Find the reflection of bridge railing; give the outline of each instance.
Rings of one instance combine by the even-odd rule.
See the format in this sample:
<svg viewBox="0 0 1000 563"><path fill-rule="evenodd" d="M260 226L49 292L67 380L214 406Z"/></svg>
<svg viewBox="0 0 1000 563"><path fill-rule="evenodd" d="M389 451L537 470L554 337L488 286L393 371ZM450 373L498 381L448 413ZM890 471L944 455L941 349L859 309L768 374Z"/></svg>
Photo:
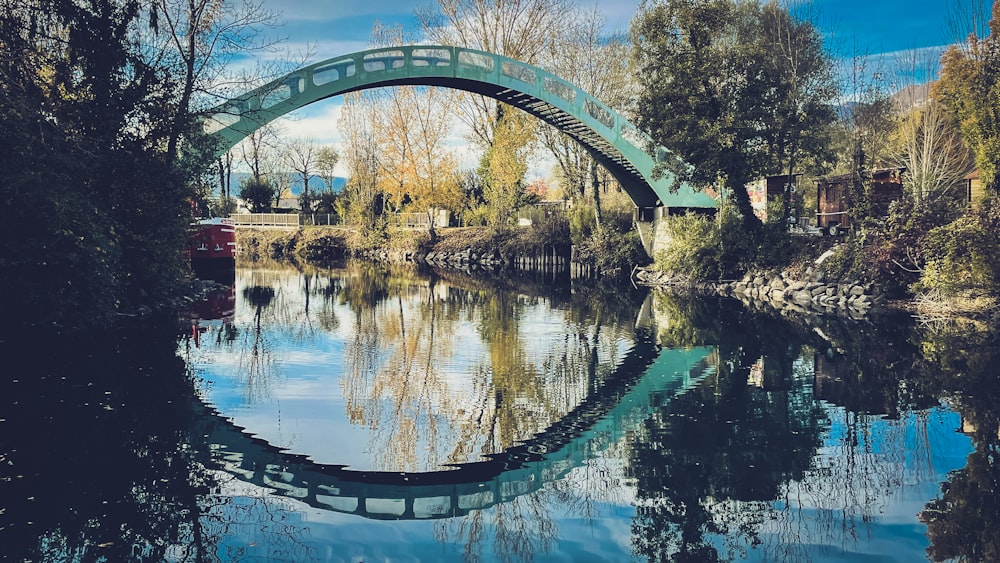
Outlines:
<svg viewBox="0 0 1000 563"><path fill-rule="evenodd" d="M430 519L457 516L484 509L539 489L545 484L559 479L594 456L602 446L606 448L640 425L648 416L654 400L682 392L713 369L711 349L666 350L656 353L651 344L645 343L637 347L598 391L561 419L531 439L483 461L458 465L448 470L412 473L349 470L344 467L318 464L303 456L286 453L246 433L211 410L207 419L209 440L216 458L227 472L256 485L274 489L280 494L298 499L314 507L377 519Z"/></svg>
<svg viewBox="0 0 1000 563"><path fill-rule="evenodd" d="M234 214L230 217L234 222L236 226L249 227L268 227L273 228L296 229L299 227L299 214L277 213L250 213L248 214Z"/></svg>

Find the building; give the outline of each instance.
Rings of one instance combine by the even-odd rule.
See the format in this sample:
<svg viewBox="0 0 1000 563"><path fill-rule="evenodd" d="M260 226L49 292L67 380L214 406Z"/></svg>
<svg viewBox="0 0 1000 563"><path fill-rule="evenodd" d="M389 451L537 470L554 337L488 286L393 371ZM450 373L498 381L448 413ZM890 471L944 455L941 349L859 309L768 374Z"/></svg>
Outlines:
<svg viewBox="0 0 1000 563"><path fill-rule="evenodd" d="M850 227L852 223L850 208L855 204L852 200L855 196L852 189L855 182L855 174L846 174L817 180L817 226L830 235L837 235ZM896 167L871 170L871 189L873 212L878 215L887 214L889 204L903 196L903 176L906 167Z"/></svg>
<svg viewBox="0 0 1000 563"><path fill-rule="evenodd" d="M975 169L964 177L966 201L973 207L977 207L984 198L984 191L979 169Z"/></svg>
<svg viewBox="0 0 1000 563"><path fill-rule="evenodd" d="M791 178L791 195L793 204L796 190L799 174L784 174L765 177L746 185L746 187L755 215L763 222L768 221L767 210L767 203L777 198L781 198L789 184L789 178Z"/></svg>

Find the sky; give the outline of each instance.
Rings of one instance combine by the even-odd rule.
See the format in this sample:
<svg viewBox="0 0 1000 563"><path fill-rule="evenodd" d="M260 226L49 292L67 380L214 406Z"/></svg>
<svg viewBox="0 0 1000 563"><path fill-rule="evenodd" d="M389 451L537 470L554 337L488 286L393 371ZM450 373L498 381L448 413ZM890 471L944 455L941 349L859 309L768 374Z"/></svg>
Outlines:
<svg viewBox="0 0 1000 563"><path fill-rule="evenodd" d="M886 69L896 67L896 61L913 58L915 52L921 61L936 61L947 44L955 41L954 22L957 4L984 3L987 13L990 0L788 0L820 30L829 50L848 67L853 56L865 56L870 65L882 64ZM390 26L400 24L415 34L419 29L414 11L420 7L437 7L435 0L263 0L265 6L278 14L281 26L274 32L285 38L283 47L293 53L310 53L308 64L369 48L370 33L376 21ZM342 141L336 125L343 99L336 98L314 104L295 112L291 118L280 121L283 136L315 139L318 143L339 146ZM608 32L626 32L641 0L577 0L576 5L583 9L598 9L606 19ZM452 141L464 166L471 166L474 161L461 132L456 132ZM535 175L544 176L544 164L533 166Z"/></svg>

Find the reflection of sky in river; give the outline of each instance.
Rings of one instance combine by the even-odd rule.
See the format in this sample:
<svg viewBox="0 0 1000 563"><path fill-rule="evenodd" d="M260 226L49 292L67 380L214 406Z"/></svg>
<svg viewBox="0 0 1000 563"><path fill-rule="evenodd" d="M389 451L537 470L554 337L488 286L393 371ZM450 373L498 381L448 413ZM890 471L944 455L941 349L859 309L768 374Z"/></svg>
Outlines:
<svg viewBox="0 0 1000 563"><path fill-rule="evenodd" d="M590 455L557 481L547 482L510 501L446 520L382 521L319 509L219 473L223 485L210 526L223 526L219 557L306 559L325 561L468 561L470 552L482 561L507 561L513 549L529 551L537 561L632 561L637 497L636 480L629 456L635 436L629 431L593 447ZM926 527L915 518L952 470L962 467L971 448L969 437L959 432L959 415L945 408L906 414L899 420L848 412L840 406L820 403L829 423L821 434L822 444L802 479L780 484L778 498L755 506L736 503L736 511L759 519L756 546L738 534L705 537L725 558L756 561L910 561L926 559ZM278 289L274 300L292 313L266 312L264 339L272 353L270 367L250 386L246 376L245 342L255 315L237 289L237 343L218 346L207 336L189 358L204 383L204 396L228 418L271 443L307 455L316 461L366 469L376 466L377 447L391 442L391 436L371 422L350 422L343 378L354 335L354 314L347 305L312 300L309 318L302 315L298 280L271 276ZM490 373L474 369L490 362L476 315L459 315L447 325L448 349L432 361L440 380L426 389L441 395L433 405L470 405L488 398L483 390ZM540 298L518 306L518 340L526 344L521 363L541 369L562 351L566 341L593 328L570 320L565 311ZM601 362L613 364L629 346L625 328L601 331ZM431 409L423 420L441 420L441 438L456 441L462 436L451 426L468 414ZM807 355L795 363L806 388L811 388L812 364ZM373 351L376 365L383 365L400 344L395 341ZM417 319L420 301L404 295L403 318ZM393 412L393 404L374 393L378 416ZM379 307L381 312L400 309L395 296ZM338 323L322 325L323 315L336 315ZM663 366L655 364L646 370L643 381ZM570 392L577 380L564 380ZM559 407L572 408L574 398Z"/></svg>
<svg viewBox="0 0 1000 563"><path fill-rule="evenodd" d="M319 463L345 465L353 469L424 470L440 468L454 449L473 449L457 461L476 461L491 451L486 434L471 423L491 406L496 388L492 364L498 352L485 342L482 312L470 307L433 327L427 320L427 299L441 300L434 314L441 316L449 288L440 282L431 293L416 283L359 314L337 296L327 301L313 294L306 314L302 275L296 271L250 272L240 270L237 275L235 324L238 334L233 344L217 344L213 336L203 336L200 348L192 349L190 363L202 382L205 399L236 424L273 445L304 455ZM542 403L556 414L565 413L586 395L586 382L582 380L583 363L561 358L580 349L575 341L593 329L570 322L565 308L554 307L547 299L516 296L513 321L519 350L506 353L513 367L530 371L553 388L544 396L508 396L504 399L534 413ZM631 346L628 332L604 326L598 347L601 361L609 365ZM254 334L256 309L244 295L245 287L266 286L276 290L269 306L261 310L261 336ZM399 455L411 463L397 469L385 447L397 447L412 421L420 447ZM377 340L358 341L358 323L374 323ZM526 439L555 420L540 420L535 426L525 425L516 438ZM349 373L351 359L360 355L364 357L363 375ZM222 321L206 321L210 335L217 331ZM256 361L251 354L255 340L260 353ZM314 279L311 288L315 292L323 281Z"/></svg>
<svg viewBox="0 0 1000 563"><path fill-rule="evenodd" d="M859 420L859 415L848 413L841 408L827 405L832 427L825 433L823 444L806 479L785 485L786 498L774 503L776 518L766 523L761 532L762 545L747 554L746 561L865 561L908 562L926 559L927 528L915 518L929 499L938 495L940 483L949 472L964 466L966 457L972 448L970 438L957 431L961 420L958 414L943 408L905 415L902 420L890 420L880 417ZM858 448L849 445L852 428L860 428L863 443ZM850 463L855 468L854 475L868 475L863 479L851 478L846 468ZM872 470L864 473L856 469L863 466Z"/></svg>
<svg viewBox="0 0 1000 563"><path fill-rule="evenodd" d="M872 440L871 454L864 460L883 475L894 478L892 483L848 482L842 476L847 460L836 457L842 447L849 418L841 407L825 406L833 425L824 435L824 447L804 480L785 485L786 498L775 502L760 532L760 545L751 549L743 539L714 537L712 543L735 561L795 561L829 562L852 561L905 562L926 560L926 528L914 519L949 471L962 467L970 446L968 437L956 431L959 416L942 408L923 415L909 415L904 422L873 418L868 427ZM474 515L446 521L376 521L314 508L292 499L283 498L220 473L224 497L233 497L233 504L220 504L217 514L229 531L219 548L219 553L241 553L248 558L267 555L294 560L313 558L320 561L466 561L467 531L473 527ZM477 513L484 530L472 550L485 562L510 560L501 538L511 535L510 530L498 529L520 510L531 507L532 518L545 518L555 528L553 542L540 541L538 535L527 534L523 548L533 551L536 561L640 561L633 553L631 522L636 512L633 490L624 464L618 457L624 452L611 449L575 469L560 482L547 484L543 489L517 501L521 507L499 506ZM827 493L838 486L844 490L853 487L854 492L872 492L869 508L830 504ZM872 517L864 522L866 509Z"/></svg>

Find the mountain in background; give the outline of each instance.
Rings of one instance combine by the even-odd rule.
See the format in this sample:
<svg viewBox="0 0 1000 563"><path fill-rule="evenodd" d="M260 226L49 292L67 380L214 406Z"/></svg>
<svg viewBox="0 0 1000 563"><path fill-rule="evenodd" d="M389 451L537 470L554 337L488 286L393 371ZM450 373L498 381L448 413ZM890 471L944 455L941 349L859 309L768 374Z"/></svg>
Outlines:
<svg viewBox="0 0 1000 563"><path fill-rule="evenodd" d="M904 112L914 108L919 108L925 106L928 102L931 96L931 92L933 85L932 81L924 84L909 85L904 87L890 95L899 112ZM853 102L846 102L835 107L835 111L839 118L845 120L849 120L853 109L857 104Z"/></svg>
<svg viewBox="0 0 1000 563"><path fill-rule="evenodd" d="M231 176L232 188L232 192L233 196L238 196L242 183L252 177L251 173L239 172L233 172ZM312 175L309 182L310 190L314 193L318 193L326 189L326 183L324 179L317 175ZM303 190L303 185L301 175L295 174L290 176L290 189L293 195L300 195ZM336 194L342 192L345 185L348 179L343 177L334 177L333 190Z"/></svg>

